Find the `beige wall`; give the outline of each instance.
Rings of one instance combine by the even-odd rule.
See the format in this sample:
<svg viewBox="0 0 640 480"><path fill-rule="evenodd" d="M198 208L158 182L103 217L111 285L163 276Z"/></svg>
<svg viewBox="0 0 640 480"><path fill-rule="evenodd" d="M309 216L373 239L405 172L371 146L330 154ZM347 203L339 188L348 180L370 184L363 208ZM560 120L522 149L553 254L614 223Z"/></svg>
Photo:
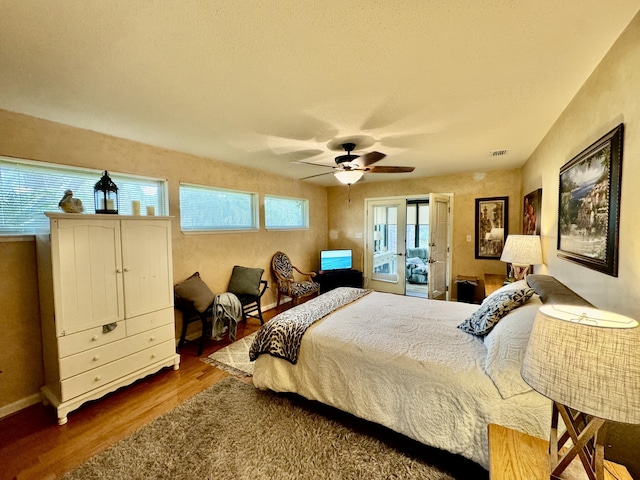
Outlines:
<svg viewBox="0 0 640 480"><path fill-rule="evenodd" d="M638 14L572 101L523 167L523 192L529 192L537 188L542 188L541 232L545 265L538 271L553 275L599 307L627 315L640 320L640 226L638 209L640 204L640 14ZM620 123L625 125L622 177L618 277L609 276L572 263L557 257L557 238L559 171L561 166ZM606 456L626 465L635 478L640 478L640 461L637 454L640 449L640 426L613 424L608 428Z"/></svg>
<svg viewBox="0 0 640 480"><path fill-rule="evenodd" d="M42 351L39 316L38 285L35 254L35 241L31 239L14 241L10 239L1 239L0 244L0 316L1 321L0 340L0 410L7 405L24 400L38 392L43 383Z"/></svg>
<svg viewBox="0 0 640 480"><path fill-rule="evenodd" d="M173 223L173 245L174 281L179 282L197 270L215 293L226 291L232 267L238 265L264 268L270 287L263 300L264 305L274 304L275 298L270 269L271 256L279 250L286 252L297 266L306 270L318 269L318 251L327 247L327 197L326 188L255 170L158 148L5 111L0 110L0 154L55 163L164 178L168 179L170 215L175 216ZM0 337L0 409L38 392L42 382L42 365L35 253L35 243L31 241L17 242L0 242L1 274L1 292L2 330ZM310 229L297 231L267 231L262 227L259 232L185 235L180 231L179 210L179 185L181 181L260 193L260 223L264 225L263 195L267 193L310 199ZM178 317L177 328L181 325Z"/></svg>
<svg viewBox="0 0 640 480"><path fill-rule="evenodd" d="M356 238L356 233L365 233L365 224L364 199L368 198L437 193L453 193L452 279L457 275L479 276L481 283L483 273L506 273L506 264L498 260L476 260L474 250L475 232L474 228L475 198L503 196L509 197L509 233L520 233L520 205L522 201L520 193L520 169L487 172L484 176L478 177L471 173L448 176L422 178L376 183L357 183L348 190L345 186L329 188L329 247L334 248L348 248L354 250L354 263L358 268L363 269L363 260L364 238ZM476 290L476 299L480 298L483 291L482 283ZM454 283L451 297L458 298ZM467 242L467 235L471 236L471 242Z"/></svg>
<svg viewBox="0 0 640 480"><path fill-rule="evenodd" d="M537 271L553 275L599 307L640 318L640 225L638 214L640 197L640 13L635 18L572 101L523 167L523 193L542 187L541 232L545 265ZM619 273L617 278L592 270L557 257L557 239L559 172L561 166L620 123L626 124L623 155L619 249Z"/></svg>

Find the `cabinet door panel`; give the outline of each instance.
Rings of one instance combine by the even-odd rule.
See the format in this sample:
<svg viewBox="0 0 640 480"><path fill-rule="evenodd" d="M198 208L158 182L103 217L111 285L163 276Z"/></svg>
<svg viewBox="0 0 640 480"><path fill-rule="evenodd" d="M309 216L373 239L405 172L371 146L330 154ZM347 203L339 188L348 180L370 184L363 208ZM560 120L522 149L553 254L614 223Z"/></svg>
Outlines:
<svg viewBox="0 0 640 480"><path fill-rule="evenodd" d="M124 318L123 294L120 270L121 262L119 223L115 221L88 219L68 221L61 219L57 221L57 231L52 233L53 252L57 252L52 259L54 274L60 281L55 282L54 293L56 297L56 318L61 319L56 325L58 336L64 335L115 322Z"/></svg>
<svg viewBox="0 0 640 480"><path fill-rule="evenodd" d="M124 277L124 287L126 307L126 316L130 317L169 307L173 305L170 222L166 220L148 221L126 220L121 223L122 248Z"/></svg>

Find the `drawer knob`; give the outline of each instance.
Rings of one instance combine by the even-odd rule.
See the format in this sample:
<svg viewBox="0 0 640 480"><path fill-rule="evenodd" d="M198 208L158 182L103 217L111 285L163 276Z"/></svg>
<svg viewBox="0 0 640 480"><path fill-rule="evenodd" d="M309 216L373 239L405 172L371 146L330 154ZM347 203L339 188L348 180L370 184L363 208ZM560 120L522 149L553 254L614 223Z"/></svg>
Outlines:
<svg viewBox="0 0 640 480"><path fill-rule="evenodd" d="M98 374L95 378L95 381L100 381L101 378Z"/></svg>
<svg viewBox="0 0 640 480"><path fill-rule="evenodd" d="M157 338L155 336L151 336L150 339L150 341L153 341Z"/></svg>
<svg viewBox="0 0 640 480"><path fill-rule="evenodd" d="M156 354L154 352L151 356L152 360L154 358L156 358Z"/></svg>
<svg viewBox="0 0 640 480"><path fill-rule="evenodd" d="M100 356L99 355L96 355L93 357L93 361L95 361L99 360Z"/></svg>
<svg viewBox="0 0 640 480"><path fill-rule="evenodd" d="M98 340L98 336L94 335L91 339L92 341L96 341Z"/></svg>

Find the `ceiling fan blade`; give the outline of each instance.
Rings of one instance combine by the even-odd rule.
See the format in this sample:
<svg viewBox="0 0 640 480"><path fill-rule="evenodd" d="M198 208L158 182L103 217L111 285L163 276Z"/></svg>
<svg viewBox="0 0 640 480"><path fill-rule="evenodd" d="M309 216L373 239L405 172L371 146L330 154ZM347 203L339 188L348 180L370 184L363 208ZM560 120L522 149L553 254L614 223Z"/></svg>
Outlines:
<svg viewBox="0 0 640 480"><path fill-rule="evenodd" d="M303 180L312 178L329 174L331 174L334 172L327 172L319 174L318 174L305 177L299 179L299 180Z"/></svg>
<svg viewBox="0 0 640 480"><path fill-rule="evenodd" d="M374 166L367 169L368 173L406 173L414 171L415 167L390 166Z"/></svg>
<svg viewBox="0 0 640 480"><path fill-rule="evenodd" d="M382 153L374 151L375 152L371 152L361 155L356 161L361 167L366 167L383 159L386 155Z"/></svg>
<svg viewBox="0 0 640 480"><path fill-rule="evenodd" d="M327 165L309 162L301 161L293 161L289 163L291 163L308 165L321 167L328 168L336 168L333 166Z"/></svg>

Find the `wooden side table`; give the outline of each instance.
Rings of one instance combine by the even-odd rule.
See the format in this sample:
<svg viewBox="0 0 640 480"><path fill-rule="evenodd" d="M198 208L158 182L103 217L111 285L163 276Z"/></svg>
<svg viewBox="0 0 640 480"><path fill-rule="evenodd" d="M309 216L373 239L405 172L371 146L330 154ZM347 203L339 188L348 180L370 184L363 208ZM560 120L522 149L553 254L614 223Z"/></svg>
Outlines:
<svg viewBox="0 0 640 480"><path fill-rule="evenodd" d="M489 444L490 480L549 480L548 442L512 429L495 424L490 424L488 428ZM634 480L624 466L605 460L605 480ZM563 474L562 479L573 480L588 479L577 456L572 463Z"/></svg>
<svg viewBox="0 0 640 480"><path fill-rule="evenodd" d="M484 273L484 291L485 297L489 295L499 288L503 286L504 282L507 278L506 275L498 274L492 274Z"/></svg>

